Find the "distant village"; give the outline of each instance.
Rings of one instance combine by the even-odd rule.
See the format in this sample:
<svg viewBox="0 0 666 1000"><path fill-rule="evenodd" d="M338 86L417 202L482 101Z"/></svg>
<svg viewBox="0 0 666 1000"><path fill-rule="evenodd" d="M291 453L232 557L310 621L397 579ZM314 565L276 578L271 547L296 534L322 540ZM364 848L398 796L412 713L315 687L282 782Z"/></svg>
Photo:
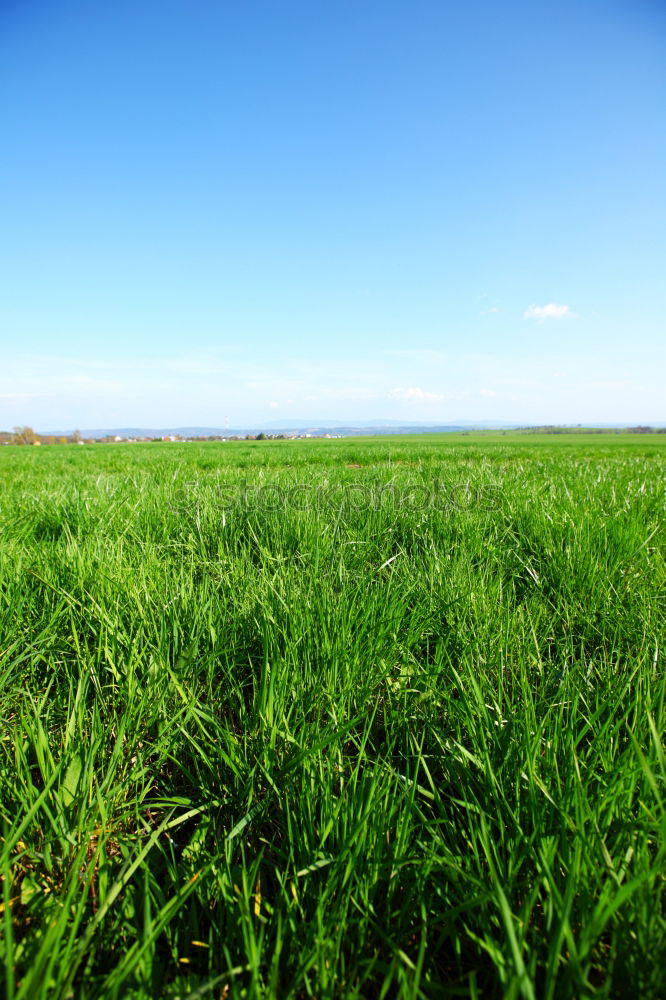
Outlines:
<svg viewBox="0 0 666 1000"><path fill-rule="evenodd" d="M41 434L26 426L14 428L11 432L0 432L0 445L31 445L29 446L108 444L150 442L184 442L278 440L304 439L317 437L330 439L342 437L342 434L333 434L327 431L267 433L229 434L192 435L168 434L157 436L124 436L120 434L109 434L93 437L83 436L78 429L67 435L57 435Z"/></svg>

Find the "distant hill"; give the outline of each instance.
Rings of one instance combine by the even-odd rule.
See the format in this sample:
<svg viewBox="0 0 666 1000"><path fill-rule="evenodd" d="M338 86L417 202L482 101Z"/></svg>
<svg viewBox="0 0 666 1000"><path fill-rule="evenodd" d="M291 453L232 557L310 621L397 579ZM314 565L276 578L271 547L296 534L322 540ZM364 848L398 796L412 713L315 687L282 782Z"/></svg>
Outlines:
<svg viewBox="0 0 666 1000"><path fill-rule="evenodd" d="M321 436L325 434L345 436L363 436L413 434L451 433L478 430L524 430L554 432L554 425L529 426L509 422L485 421L474 422L463 421L447 424L403 423L396 421L369 420L343 424L332 421L314 421L295 420L283 423L274 421L243 427L229 428L192 426L184 427L143 428L139 427L80 429L81 436L85 438L100 438L118 436L124 438L158 438L174 435L184 438L211 437L242 437L259 433ZM627 430L627 424L607 424L597 423L594 428L590 425L558 425L557 431L582 431L595 429L612 430ZM38 431L43 436L70 436L74 431L70 430ZM665 425L657 423L652 425L656 429Z"/></svg>
<svg viewBox="0 0 666 1000"><path fill-rule="evenodd" d="M268 422L264 424L238 428L200 427L174 427L152 428L129 427L121 428L80 428L81 436L85 438L98 438L118 436L125 438L154 438L175 435L185 438L194 437L223 436L243 436L262 432L292 434L308 433L316 436L326 433L334 433L346 436L392 434L400 434L457 432L474 429L507 428L512 425L503 424L473 423L462 423L441 425L421 424L402 424L398 422L368 422L342 425L331 421L313 422L295 421L283 424ZM42 435L67 436L72 434L72 430L39 431Z"/></svg>

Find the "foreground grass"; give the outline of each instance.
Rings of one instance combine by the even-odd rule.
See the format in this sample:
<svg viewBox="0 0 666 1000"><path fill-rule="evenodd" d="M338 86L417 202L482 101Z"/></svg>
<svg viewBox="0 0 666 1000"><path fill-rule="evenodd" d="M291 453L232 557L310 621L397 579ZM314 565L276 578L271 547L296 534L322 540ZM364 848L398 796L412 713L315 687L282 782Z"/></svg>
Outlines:
<svg viewBox="0 0 666 1000"><path fill-rule="evenodd" d="M619 439L538 440L437 438L1 450L0 455L0 687L1 952L6 997L526 997L659 996L666 932L664 905L664 597L666 590L663 531L666 442Z"/></svg>

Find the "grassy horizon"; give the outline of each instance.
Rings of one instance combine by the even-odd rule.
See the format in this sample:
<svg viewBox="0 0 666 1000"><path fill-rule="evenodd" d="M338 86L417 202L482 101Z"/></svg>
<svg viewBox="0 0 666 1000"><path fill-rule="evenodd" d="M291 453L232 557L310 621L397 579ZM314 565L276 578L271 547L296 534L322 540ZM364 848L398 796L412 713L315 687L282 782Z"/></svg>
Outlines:
<svg viewBox="0 0 666 1000"><path fill-rule="evenodd" d="M0 449L0 707L3 723L0 763L1 869L0 954L7 998L76 997L525 997L660 996L665 945L664 670L666 435L473 433L258 442L134 444Z"/></svg>

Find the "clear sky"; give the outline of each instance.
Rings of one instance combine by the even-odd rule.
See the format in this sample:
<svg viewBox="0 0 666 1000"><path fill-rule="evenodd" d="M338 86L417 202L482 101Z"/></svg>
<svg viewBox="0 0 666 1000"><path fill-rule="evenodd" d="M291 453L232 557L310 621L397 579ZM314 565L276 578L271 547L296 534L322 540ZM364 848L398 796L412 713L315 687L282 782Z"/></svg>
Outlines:
<svg viewBox="0 0 666 1000"><path fill-rule="evenodd" d="M666 422L666 4L661 0L327 0L113 0L0 0L0 430L27 423L39 430L97 427L289 423L289 419L550 422Z"/></svg>

